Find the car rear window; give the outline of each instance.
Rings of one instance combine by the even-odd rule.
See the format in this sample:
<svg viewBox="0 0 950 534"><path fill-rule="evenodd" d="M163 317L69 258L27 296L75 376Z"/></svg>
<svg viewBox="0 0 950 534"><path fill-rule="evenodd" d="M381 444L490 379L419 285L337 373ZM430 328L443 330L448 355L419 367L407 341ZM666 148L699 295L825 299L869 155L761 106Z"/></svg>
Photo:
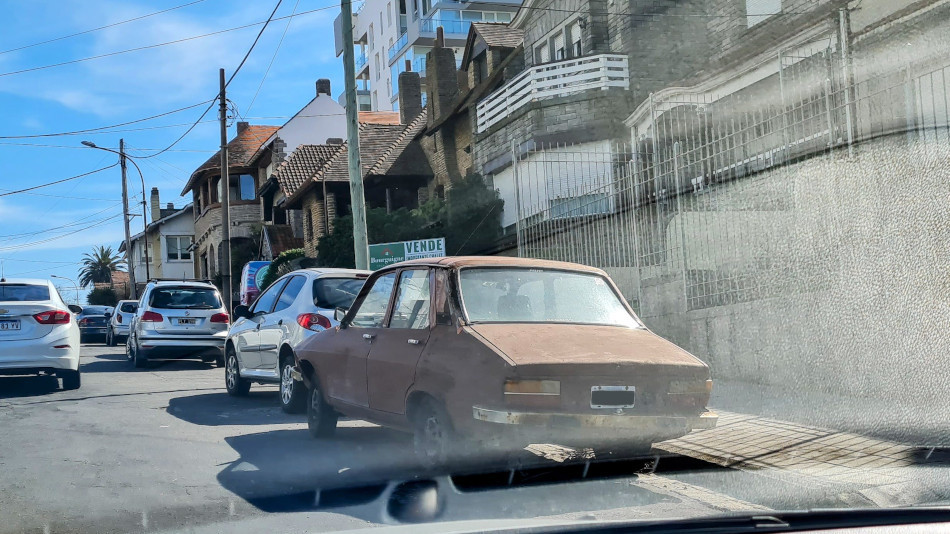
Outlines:
<svg viewBox="0 0 950 534"><path fill-rule="evenodd" d="M351 307L359 291L363 285L365 279L343 278L319 278L314 282L313 289L313 297L314 305L318 307L330 309Z"/></svg>
<svg viewBox="0 0 950 534"><path fill-rule="evenodd" d="M149 302L149 307L167 309L214 309L222 307L216 290L208 288L190 287L183 287L166 287L158 288L152 291Z"/></svg>
<svg viewBox="0 0 950 534"><path fill-rule="evenodd" d="M0 302L38 301L45 301L50 300L49 288L47 286L27 284L0 284Z"/></svg>
<svg viewBox="0 0 950 534"><path fill-rule="evenodd" d="M85 306L80 314L84 316L97 315L103 315L111 309L110 307L106 306Z"/></svg>
<svg viewBox="0 0 950 534"><path fill-rule="evenodd" d="M478 322L572 323L641 327L624 305L620 298L603 277L592 273L526 268L469 268L460 270L459 275L463 305L469 321Z"/></svg>
<svg viewBox="0 0 950 534"><path fill-rule="evenodd" d="M137 305L134 303L125 303L120 307L120 311L124 313L132 313L136 311Z"/></svg>

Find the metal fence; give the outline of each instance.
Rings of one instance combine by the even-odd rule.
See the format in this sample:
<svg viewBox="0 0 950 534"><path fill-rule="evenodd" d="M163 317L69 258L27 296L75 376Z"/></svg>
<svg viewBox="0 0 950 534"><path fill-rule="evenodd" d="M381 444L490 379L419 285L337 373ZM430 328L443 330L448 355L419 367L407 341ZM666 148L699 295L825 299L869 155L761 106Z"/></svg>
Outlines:
<svg viewBox="0 0 950 534"><path fill-rule="evenodd" d="M803 173L820 173L823 166L845 163L866 145L882 141L909 144L950 142L950 66L910 64L854 82L854 68L839 50L835 39L827 38L790 52L779 52L771 71L754 83L716 93L698 91L652 96L645 115L632 128L631 144L616 142L537 147L519 152L513 149L514 164L495 180L516 223L519 255L584 263L604 268L616 278L629 301L642 308L654 299L653 313L666 313L673 292L685 311L716 307L826 287L843 260L840 236L829 229L845 227L833 208L848 203L834 183L820 183L828 209L803 210L801 188ZM809 232L808 250L802 250L802 231Z"/></svg>

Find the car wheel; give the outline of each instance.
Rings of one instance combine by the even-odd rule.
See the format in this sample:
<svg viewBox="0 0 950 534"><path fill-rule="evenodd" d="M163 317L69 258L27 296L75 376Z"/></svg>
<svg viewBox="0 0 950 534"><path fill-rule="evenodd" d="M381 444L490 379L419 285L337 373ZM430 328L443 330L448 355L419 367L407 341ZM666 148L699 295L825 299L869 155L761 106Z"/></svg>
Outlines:
<svg viewBox="0 0 950 534"><path fill-rule="evenodd" d="M236 396L244 396L248 394L251 383L240 376L239 365L234 348L228 345L225 358L225 372L226 388L229 395Z"/></svg>
<svg viewBox="0 0 950 534"><path fill-rule="evenodd" d="M226 363L224 354L223 353L219 355L215 358L214 362L215 360L216 367L221 368L225 367Z"/></svg>
<svg viewBox="0 0 950 534"><path fill-rule="evenodd" d="M107 329L106 338L106 342L105 340L106 345L112 347L116 346L116 342L114 333L112 328Z"/></svg>
<svg viewBox="0 0 950 534"><path fill-rule="evenodd" d="M138 346L137 342L133 339L130 344L132 351L132 360L135 368L145 368L148 363L148 359L146 355Z"/></svg>
<svg viewBox="0 0 950 534"><path fill-rule="evenodd" d="M285 355L281 360L280 365L280 398L282 410L286 413L294 414L303 412L306 408L307 398L307 391L303 384L294 380L293 376L294 362L294 358Z"/></svg>
<svg viewBox="0 0 950 534"><path fill-rule="evenodd" d="M445 464L452 449L454 438L454 431L449 416L442 406L434 400L428 399L423 401L421 405L416 411L413 422L413 442L416 455L419 461L427 468L436 467Z"/></svg>
<svg viewBox="0 0 950 534"><path fill-rule="evenodd" d="M75 370L66 370L58 372L58 373L62 380L62 390L75 390L81 388L81 375L79 369Z"/></svg>
<svg viewBox="0 0 950 534"><path fill-rule="evenodd" d="M127 361L133 362L134 358L134 351L132 343L132 337L127 335L125 344Z"/></svg>
<svg viewBox="0 0 950 534"><path fill-rule="evenodd" d="M307 419L309 432L313 438L326 438L330 437L334 434L338 420L338 415L329 404L325 402L317 378L313 376L312 385L309 391L309 399L307 403Z"/></svg>

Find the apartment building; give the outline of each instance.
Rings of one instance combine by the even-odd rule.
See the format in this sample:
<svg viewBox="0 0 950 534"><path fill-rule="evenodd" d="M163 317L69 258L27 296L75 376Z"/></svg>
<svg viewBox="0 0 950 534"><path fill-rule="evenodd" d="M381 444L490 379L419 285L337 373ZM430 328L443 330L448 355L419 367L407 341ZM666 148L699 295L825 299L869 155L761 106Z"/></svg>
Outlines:
<svg viewBox="0 0 950 534"><path fill-rule="evenodd" d="M521 0L484 0L468 2L430 0L367 0L358 6L353 16L353 43L355 55L358 106L361 111L398 111L398 75L408 70L419 72L422 80L422 89L425 96L425 56L432 48L438 26L443 28L445 46L454 50L457 66L461 63L463 48L472 22L510 22L521 5ZM338 15L334 25L337 56L342 56L344 48L341 19Z"/></svg>

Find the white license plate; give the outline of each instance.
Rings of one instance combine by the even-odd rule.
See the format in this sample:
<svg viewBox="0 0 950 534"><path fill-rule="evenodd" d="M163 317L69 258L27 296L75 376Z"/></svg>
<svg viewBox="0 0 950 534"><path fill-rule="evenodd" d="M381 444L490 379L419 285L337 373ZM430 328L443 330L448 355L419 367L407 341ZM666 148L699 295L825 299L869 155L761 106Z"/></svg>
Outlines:
<svg viewBox="0 0 950 534"><path fill-rule="evenodd" d="M177 324L180 325L195 325L196 323L196 319L192 318L181 318L177 320Z"/></svg>
<svg viewBox="0 0 950 534"><path fill-rule="evenodd" d="M20 330L20 320L0 320L0 331L15 330Z"/></svg>

